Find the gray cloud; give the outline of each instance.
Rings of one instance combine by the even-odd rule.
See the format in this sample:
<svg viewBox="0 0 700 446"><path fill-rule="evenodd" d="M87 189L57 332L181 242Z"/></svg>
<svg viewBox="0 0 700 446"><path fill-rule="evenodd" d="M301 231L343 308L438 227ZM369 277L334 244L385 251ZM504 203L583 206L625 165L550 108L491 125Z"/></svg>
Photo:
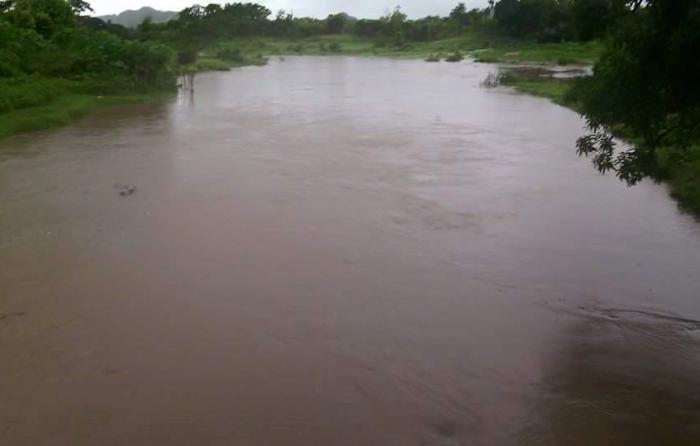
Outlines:
<svg viewBox="0 0 700 446"><path fill-rule="evenodd" d="M263 4L274 12L283 9L287 11L293 11L296 16L309 16L323 18L329 14L344 11L354 16L362 18L376 18L397 6L401 6L402 10L414 19L428 15L446 15L460 0L258 0L257 3ZM161 10L171 10L178 11L197 2L190 0L91 0L90 2L98 15L118 13L127 9L137 9L144 6L149 6ZM468 8L483 7L487 4L487 0L464 0ZM213 2L224 3L224 1L205 1L199 3L204 4ZM253 0L239 0L243 1L255 1Z"/></svg>

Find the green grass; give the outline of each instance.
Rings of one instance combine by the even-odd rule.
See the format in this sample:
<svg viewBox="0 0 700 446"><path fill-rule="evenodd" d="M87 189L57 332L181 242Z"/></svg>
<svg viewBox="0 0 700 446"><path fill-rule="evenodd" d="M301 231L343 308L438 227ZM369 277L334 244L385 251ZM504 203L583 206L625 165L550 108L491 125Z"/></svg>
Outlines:
<svg viewBox="0 0 700 446"><path fill-rule="evenodd" d="M60 97L45 105L29 107L0 114L0 138L4 138L14 134L47 129L65 125L86 114L100 108L119 105L160 101L171 95L162 94L132 95L98 96L82 94L68 94Z"/></svg>
<svg viewBox="0 0 700 446"><path fill-rule="evenodd" d="M477 61L493 63L510 63L514 64L525 63L556 64L556 65L593 64L602 53L603 47L601 43L596 41L582 43L578 42L568 42L541 44L530 42L505 41L495 42L492 46L477 51L473 53Z"/></svg>
<svg viewBox="0 0 700 446"><path fill-rule="evenodd" d="M191 66L192 70L196 72L219 71L227 71L231 69L231 65L225 61L211 57L204 57L199 59Z"/></svg>
<svg viewBox="0 0 700 446"><path fill-rule="evenodd" d="M666 181L669 186L671 195L678 201L681 207L693 213L697 216L700 216L700 145L695 145L680 153L676 150L672 150L665 148L656 149L656 162L659 173L659 179Z"/></svg>
<svg viewBox="0 0 700 446"><path fill-rule="evenodd" d="M247 66L257 66L266 64L266 59L260 55L257 54L253 55L247 53L243 59L235 61L230 61L207 55L200 58L189 68L195 72L227 71L233 68Z"/></svg>
<svg viewBox="0 0 700 446"><path fill-rule="evenodd" d="M65 125L86 114L103 107L125 104L149 102L170 96L170 93L120 94L120 91L131 92L135 90L134 86L122 79L86 79L77 81L73 80L32 77L0 80L0 139L14 134L47 129ZM261 54L249 54L237 61L226 61L213 57L201 57L192 68L195 72L221 70L228 70L233 67L264 64L265 60ZM115 93L106 95L89 94L95 91L107 91Z"/></svg>
<svg viewBox="0 0 700 446"><path fill-rule="evenodd" d="M18 109L46 104L62 95L73 87L74 83L64 79L54 79L36 76L26 76L28 77L5 78L0 80L0 113L9 112Z"/></svg>
<svg viewBox="0 0 700 446"><path fill-rule="evenodd" d="M668 178L668 182L672 196L677 199L681 207L693 213L697 216L700 216L700 161L694 161L677 165L674 174Z"/></svg>
<svg viewBox="0 0 700 446"><path fill-rule="evenodd" d="M530 79L526 80L515 77L506 76L501 82L505 85L510 86L521 92L549 99L558 104L572 108L575 108L574 105L567 101L566 97L572 86L572 81L568 80L549 79L535 80Z"/></svg>
<svg viewBox="0 0 700 446"><path fill-rule="evenodd" d="M462 52L482 62L501 63L533 63L567 65L572 64L591 64L598 58L602 50L601 42L589 42L585 43L569 42L543 44L527 41L519 41L477 32L469 32L461 36L427 42L408 42L398 49L388 42L349 35L331 35L297 39L285 39L265 38L232 40L225 43L240 48L242 54L287 55L325 55L340 54L364 56L375 56L405 58L420 58L425 59L432 55L440 54L444 57L452 53ZM330 49L335 45L340 50L334 51Z"/></svg>

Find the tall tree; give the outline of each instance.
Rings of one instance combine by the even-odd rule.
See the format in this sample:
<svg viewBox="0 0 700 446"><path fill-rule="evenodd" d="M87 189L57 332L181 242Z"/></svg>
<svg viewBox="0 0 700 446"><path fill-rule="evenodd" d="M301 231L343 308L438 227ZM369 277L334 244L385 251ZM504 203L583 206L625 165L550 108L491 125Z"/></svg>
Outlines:
<svg viewBox="0 0 700 446"><path fill-rule="evenodd" d="M83 0L70 0L69 2L72 9L75 14L79 15L87 11L92 12L94 11L90 4L87 2Z"/></svg>
<svg viewBox="0 0 700 446"><path fill-rule="evenodd" d="M465 3L461 2L451 11L449 16L453 21L461 26L466 26L469 22L469 17Z"/></svg>

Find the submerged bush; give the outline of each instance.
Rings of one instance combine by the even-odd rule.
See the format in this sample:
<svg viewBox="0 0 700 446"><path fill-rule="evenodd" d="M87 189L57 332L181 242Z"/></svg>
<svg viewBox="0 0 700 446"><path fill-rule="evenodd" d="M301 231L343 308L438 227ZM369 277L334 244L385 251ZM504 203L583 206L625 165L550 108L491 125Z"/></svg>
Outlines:
<svg viewBox="0 0 700 446"><path fill-rule="evenodd" d="M464 55L460 52L455 52L451 54L445 59L448 62L453 62L451 63L458 62L464 60Z"/></svg>
<svg viewBox="0 0 700 446"><path fill-rule="evenodd" d="M484 88L495 88L499 86L502 82L507 83L509 78L508 75L503 74L499 73L489 72L486 78L480 82L480 86Z"/></svg>

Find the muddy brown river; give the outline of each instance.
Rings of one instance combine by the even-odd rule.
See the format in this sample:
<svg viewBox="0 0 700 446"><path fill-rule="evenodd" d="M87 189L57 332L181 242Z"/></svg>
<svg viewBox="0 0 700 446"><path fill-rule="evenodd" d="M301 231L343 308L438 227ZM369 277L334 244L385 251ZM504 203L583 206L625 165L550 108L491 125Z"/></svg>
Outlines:
<svg viewBox="0 0 700 446"><path fill-rule="evenodd" d="M583 121L574 113L542 99L478 85L494 67L475 63L441 64L386 59L292 57L258 67L197 76L195 91L163 104L106 109L63 129L14 137L0 142L0 444L9 446L314 445L463 445L699 445L700 429L700 224L677 209L663 185L648 183L630 189L611 176L601 176L573 151L575 139L583 133Z"/></svg>

